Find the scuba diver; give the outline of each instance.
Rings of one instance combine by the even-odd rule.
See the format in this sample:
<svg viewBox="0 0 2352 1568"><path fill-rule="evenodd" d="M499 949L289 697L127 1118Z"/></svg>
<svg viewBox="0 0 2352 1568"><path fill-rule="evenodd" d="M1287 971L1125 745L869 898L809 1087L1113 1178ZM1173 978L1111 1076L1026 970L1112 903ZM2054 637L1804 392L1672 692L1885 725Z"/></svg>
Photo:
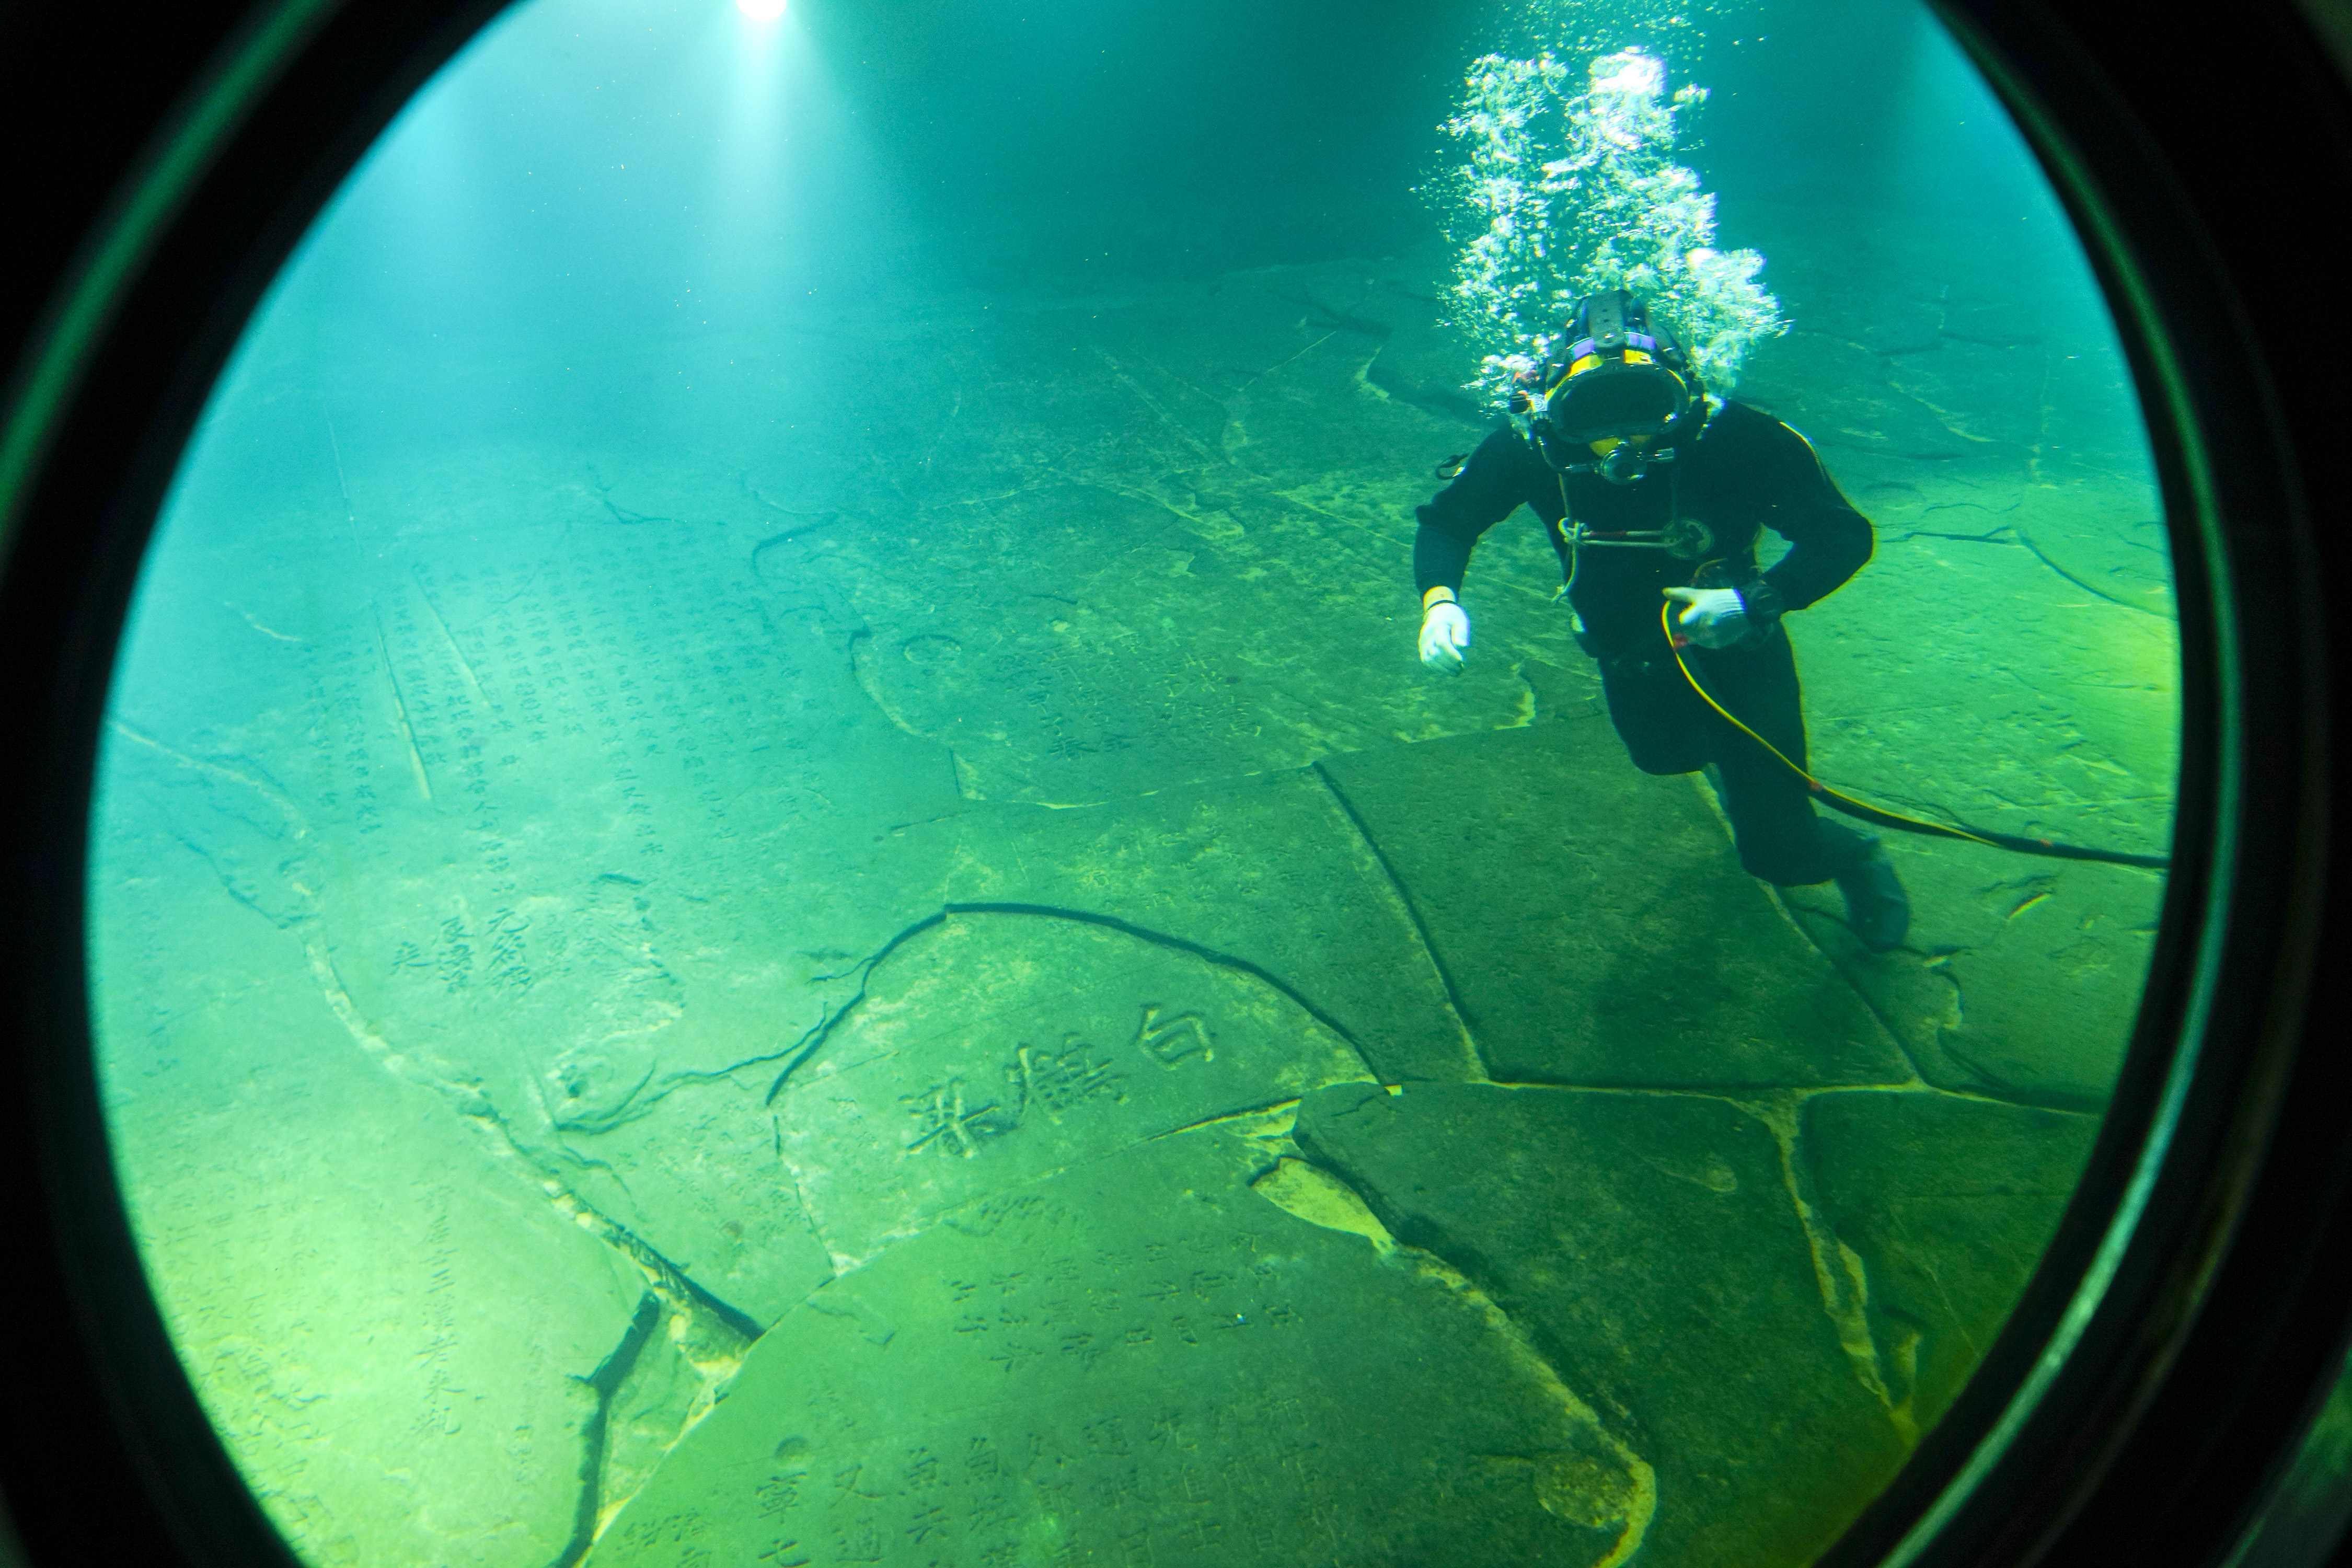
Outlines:
<svg viewBox="0 0 2352 1568"><path fill-rule="evenodd" d="M1419 508L1413 566L1423 604L1420 655L1430 667L1458 670L1471 637L1459 590L1476 540L1524 503L1542 520L1561 562L1580 645L1599 662L1609 714L1634 764L1651 774L1689 773L1711 765L1744 869L1774 885L1838 884L1853 933L1873 952L1899 947L1909 927L1909 900L1878 839L1817 816L1811 795L1800 685L1782 616L1815 603L1845 583L1873 554L1873 527L1842 495L1805 437L1750 405L1708 398L1685 351L1632 293L1620 289L1580 300L1567 331L1564 358L1546 366L1524 364L1509 403L1514 423L1489 435L1434 500ZM1790 545L1770 570L1759 572L1755 546L1768 526Z"/></svg>

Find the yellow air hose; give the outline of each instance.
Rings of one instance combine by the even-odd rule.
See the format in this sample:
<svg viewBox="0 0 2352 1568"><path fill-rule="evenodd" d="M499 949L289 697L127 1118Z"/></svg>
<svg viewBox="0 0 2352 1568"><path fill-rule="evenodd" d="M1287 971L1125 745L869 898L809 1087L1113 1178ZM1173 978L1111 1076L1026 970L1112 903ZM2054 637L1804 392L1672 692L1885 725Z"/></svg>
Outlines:
<svg viewBox="0 0 2352 1568"><path fill-rule="evenodd" d="M1675 634L1672 624L1673 600L1661 605L1661 627L1677 666L1691 688L1707 706L1803 780L1808 789L1841 813L1879 826L1926 836L1958 839L2031 855L2157 868L2169 868L2168 857L2137 855L2067 845L2051 840L2000 834L1986 829L1958 827L1902 816L1866 804L1822 784L1718 702L1699 680L1684 657L1685 641Z"/></svg>

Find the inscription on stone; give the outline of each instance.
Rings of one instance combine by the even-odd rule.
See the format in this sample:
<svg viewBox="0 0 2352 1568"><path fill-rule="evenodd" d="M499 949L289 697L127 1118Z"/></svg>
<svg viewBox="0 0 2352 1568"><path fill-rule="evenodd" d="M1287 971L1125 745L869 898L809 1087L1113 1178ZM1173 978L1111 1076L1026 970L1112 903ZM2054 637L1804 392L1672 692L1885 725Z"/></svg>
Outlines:
<svg viewBox="0 0 2352 1568"><path fill-rule="evenodd" d="M1134 1044L1163 1066L1173 1067L1195 1056L1203 1063L1215 1059L1208 1028L1199 1016L1191 1012L1164 1016L1160 1006L1145 1005Z"/></svg>

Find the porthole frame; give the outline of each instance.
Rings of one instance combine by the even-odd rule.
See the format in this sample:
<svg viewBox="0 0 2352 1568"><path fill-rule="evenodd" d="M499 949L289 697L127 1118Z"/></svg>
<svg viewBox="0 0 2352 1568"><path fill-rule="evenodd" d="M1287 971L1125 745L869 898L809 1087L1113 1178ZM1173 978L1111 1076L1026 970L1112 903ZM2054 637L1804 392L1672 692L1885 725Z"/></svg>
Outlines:
<svg viewBox="0 0 2352 1568"><path fill-rule="evenodd" d="M1825 1563L1939 1567L2096 1557L2147 1563L2220 1562L2244 1530L2343 1353L2352 1288L2352 1058L2330 1049L2311 995L2342 946L2343 859L2329 770L2342 655L2326 638L2325 588L2345 570L2345 543L2319 527L2311 497L2346 494L2347 445L2328 428L2327 368L2305 302L2329 266L2323 237L2292 217L2352 188L2346 81L2306 18L2281 0L2240 5L2184 92L2179 43L2158 27L2120 28L2088 1L1941 0L1941 13L2018 117L2083 233L2116 313L2151 421L2181 578L2185 752L2176 872L2132 1060L2098 1152L2047 1259L1965 1396ZM68 9L7 23L13 125L77 87L89 111L22 202L45 283L9 304L13 366L0 435L0 624L15 676L0 691L19 752L2 818L17 921L4 955L9 1081L0 1152L26 1232L9 1307L19 1346L42 1346L0 1450L0 1483L31 1562L293 1563L208 1425L146 1292L106 1150L83 992L83 843L97 734L113 650L150 528L205 396L266 286L334 188L411 94L499 8L478 1L302 0L248 8L198 2L129 38L121 19Z"/></svg>

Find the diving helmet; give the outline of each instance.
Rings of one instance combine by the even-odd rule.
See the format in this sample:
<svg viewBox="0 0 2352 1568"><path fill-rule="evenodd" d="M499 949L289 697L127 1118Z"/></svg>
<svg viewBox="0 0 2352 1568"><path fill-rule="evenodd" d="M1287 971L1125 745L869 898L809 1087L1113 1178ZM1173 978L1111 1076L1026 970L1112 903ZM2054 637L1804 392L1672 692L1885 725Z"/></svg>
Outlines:
<svg viewBox="0 0 2352 1568"><path fill-rule="evenodd" d="M1646 307L1633 293L1621 289L1589 295L1579 300L1566 333L1565 358L1543 368L1536 393L1514 396L1515 412L1523 414L1528 433L1550 467L1564 472L1591 471L1619 484L1634 482L1651 463L1671 460L1676 441L1705 425L1706 405L1704 391L1687 354L1663 323L1653 323Z"/></svg>

